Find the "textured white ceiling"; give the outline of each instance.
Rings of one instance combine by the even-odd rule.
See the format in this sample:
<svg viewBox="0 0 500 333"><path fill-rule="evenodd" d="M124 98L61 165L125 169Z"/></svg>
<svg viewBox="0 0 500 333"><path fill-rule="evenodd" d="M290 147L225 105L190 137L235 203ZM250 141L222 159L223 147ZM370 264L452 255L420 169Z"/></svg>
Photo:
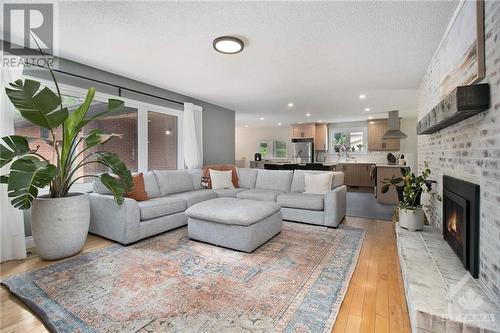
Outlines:
<svg viewBox="0 0 500 333"><path fill-rule="evenodd" d="M366 119L369 114L376 117L391 109L400 109L402 115L416 115L416 89L458 2L447 1L385 2L376 1L370 2L133 2L60 2L60 56L230 108L236 111L238 125L248 124L254 126L303 121L333 121ZM215 52L212 47L212 39L222 35L236 35L246 42L245 51L236 55L226 55ZM357 98L361 92L368 96L363 102ZM295 107L288 109L287 102L295 102ZM368 113L363 110L369 106L372 111ZM306 112L313 114L308 118L304 116Z"/></svg>

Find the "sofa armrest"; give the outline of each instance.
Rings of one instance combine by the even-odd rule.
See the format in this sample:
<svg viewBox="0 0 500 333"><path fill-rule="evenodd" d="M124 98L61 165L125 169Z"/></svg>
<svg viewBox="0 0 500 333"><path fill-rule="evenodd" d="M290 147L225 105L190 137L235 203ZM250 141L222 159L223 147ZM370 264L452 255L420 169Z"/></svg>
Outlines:
<svg viewBox="0 0 500 333"><path fill-rule="evenodd" d="M344 184L326 193L324 197L324 225L332 227L337 227L346 215L346 196L347 188Z"/></svg>
<svg viewBox="0 0 500 333"><path fill-rule="evenodd" d="M139 230L140 216L138 203L133 199L125 197L123 205L118 205L115 201L113 196L103 194L89 193L90 205L90 232L124 244L128 244L139 240L140 236Z"/></svg>

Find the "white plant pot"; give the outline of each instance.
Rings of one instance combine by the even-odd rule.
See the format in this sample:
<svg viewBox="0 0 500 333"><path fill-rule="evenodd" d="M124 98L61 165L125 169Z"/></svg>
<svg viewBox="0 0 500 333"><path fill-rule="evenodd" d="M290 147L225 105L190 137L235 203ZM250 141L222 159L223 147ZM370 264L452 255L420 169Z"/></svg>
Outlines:
<svg viewBox="0 0 500 333"><path fill-rule="evenodd" d="M407 230L412 231L423 230L424 222L424 210L420 207L413 209L409 209L399 208L399 225Z"/></svg>
<svg viewBox="0 0 500 333"><path fill-rule="evenodd" d="M87 193L70 193L68 197L60 198L39 197L34 200L31 212L31 223L33 239L37 248L37 252L42 259L51 260L60 259L74 255L80 252L86 240L89 228L90 214L90 205Z"/></svg>

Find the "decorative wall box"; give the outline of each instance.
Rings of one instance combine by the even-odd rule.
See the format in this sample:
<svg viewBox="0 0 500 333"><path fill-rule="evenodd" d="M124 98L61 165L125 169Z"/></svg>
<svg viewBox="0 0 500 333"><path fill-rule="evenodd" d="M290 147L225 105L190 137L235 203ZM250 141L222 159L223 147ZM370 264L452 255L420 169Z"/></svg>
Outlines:
<svg viewBox="0 0 500 333"><path fill-rule="evenodd" d="M483 83L457 87L436 106L419 121L417 127L417 132L419 135L426 134L431 134L459 122L480 112L487 110L490 106L490 89L489 84Z"/></svg>

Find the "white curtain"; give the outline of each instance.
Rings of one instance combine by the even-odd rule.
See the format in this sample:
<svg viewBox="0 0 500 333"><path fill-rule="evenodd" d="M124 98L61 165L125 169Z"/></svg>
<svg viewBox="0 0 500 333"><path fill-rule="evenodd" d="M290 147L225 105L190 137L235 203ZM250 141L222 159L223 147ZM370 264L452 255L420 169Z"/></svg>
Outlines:
<svg viewBox="0 0 500 333"><path fill-rule="evenodd" d="M193 169L202 168L203 164L202 139L202 107L190 103L184 103L183 124L183 139L184 163L188 169Z"/></svg>
<svg viewBox="0 0 500 333"><path fill-rule="evenodd" d="M17 259L21 259L26 257L26 244L24 230L24 223L23 214L20 210L13 208L7 195L7 184L0 184L0 252L1 262ZM0 137L14 134L14 126L15 110L5 92L5 87L11 82L21 78L22 74L23 66L13 67L9 67L3 66L4 62L4 56L2 53L1 60L1 74L0 111ZM0 169L0 174L5 175L8 171L8 165Z"/></svg>

